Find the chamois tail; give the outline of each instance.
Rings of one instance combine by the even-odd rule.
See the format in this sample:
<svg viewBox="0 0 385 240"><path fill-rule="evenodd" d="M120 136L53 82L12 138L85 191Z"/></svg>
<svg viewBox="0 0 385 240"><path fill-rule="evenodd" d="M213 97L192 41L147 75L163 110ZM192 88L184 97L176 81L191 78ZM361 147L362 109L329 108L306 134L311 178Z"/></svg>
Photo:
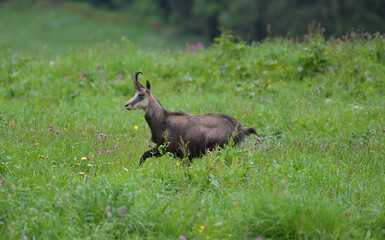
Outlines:
<svg viewBox="0 0 385 240"><path fill-rule="evenodd" d="M251 134L254 134L258 136L259 135L256 130L255 128L247 128L246 130L246 134L247 136Z"/></svg>

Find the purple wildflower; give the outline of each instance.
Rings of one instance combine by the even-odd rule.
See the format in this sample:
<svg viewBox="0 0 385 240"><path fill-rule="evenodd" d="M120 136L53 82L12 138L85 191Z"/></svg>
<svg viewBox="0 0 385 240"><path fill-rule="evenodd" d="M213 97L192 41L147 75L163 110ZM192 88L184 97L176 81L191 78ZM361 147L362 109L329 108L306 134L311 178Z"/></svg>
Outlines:
<svg viewBox="0 0 385 240"><path fill-rule="evenodd" d="M186 237L182 235L180 235L178 239L179 240L186 240Z"/></svg>
<svg viewBox="0 0 385 240"><path fill-rule="evenodd" d="M102 69L100 65L98 65L96 69L99 71Z"/></svg>
<svg viewBox="0 0 385 240"><path fill-rule="evenodd" d="M121 206L118 210L118 216L120 217L127 212L127 210L125 206Z"/></svg>
<svg viewBox="0 0 385 240"><path fill-rule="evenodd" d="M68 77L66 76L64 79L64 81L68 81Z"/></svg>
<svg viewBox="0 0 385 240"><path fill-rule="evenodd" d="M8 198L10 198L11 200L12 196L11 194L10 194L8 194Z"/></svg>
<svg viewBox="0 0 385 240"><path fill-rule="evenodd" d="M119 73L117 76L117 77L119 81L122 77L122 74Z"/></svg>
<svg viewBox="0 0 385 240"><path fill-rule="evenodd" d="M260 137L258 137L257 140L260 144L262 141Z"/></svg>
<svg viewBox="0 0 385 240"><path fill-rule="evenodd" d="M107 217L111 217L112 215L111 210L111 206L108 205L106 208L106 211L105 209Z"/></svg>
<svg viewBox="0 0 385 240"><path fill-rule="evenodd" d="M103 137L103 133L100 133L99 135L99 139L102 139Z"/></svg>
<svg viewBox="0 0 385 240"><path fill-rule="evenodd" d="M88 71L86 70L84 73L84 75L88 75Z"/></svg>
<svg viewBox="0 0 385 240"><path fill-rule="evenodd" d="M78 77L83 77L83 74L81 73L77 74L80 76Z"/></svg>
<svg viewBox="0 0 385 240"><path fill-rule="evenodd" d="M56 131L56 135L60 135L61 134L60 131Z"/></svg>
<svg viewBox="0 0 385 240"><path fill-rule="evenodd" d="M0 186L4 186L3 185L5 181L6 180L1 179L0 182Z"/></svg>
<svg viewBox="0 0 385 240"><path fill-rule="evenodd" d="M115 144L114 149L118 149L118 145L116 145Z"/></svg>
<svg viewBox="0 0 385 240"><path fill-rule="evenodd" d="M200 43L198 43L195 45L191 45L187 47L189 51L190 50L193 51L197 51L204 48L203 44L199 42Z"/></svg>
<svg viewBox="0 0 385 240"><path fill-rule="evenodd" d="M260 237L257 237L256 240L264 240Z"/></svg>
<svg viewBox="0 0 385 240"><path fill-rule="evenodd" d="M97 154L101 154L101 151L98 151Z"/></svg>

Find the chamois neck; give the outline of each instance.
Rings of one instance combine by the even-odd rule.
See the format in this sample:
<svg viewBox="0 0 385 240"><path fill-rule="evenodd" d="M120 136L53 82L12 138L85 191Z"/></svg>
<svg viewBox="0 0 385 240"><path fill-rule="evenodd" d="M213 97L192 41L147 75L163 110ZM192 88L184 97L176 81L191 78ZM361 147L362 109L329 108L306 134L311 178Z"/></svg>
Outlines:
<svg viewBox="0 0 385 240"><path fill-rule="evenodd" d="M148 105L145 110L145 115L146 119L149 118L156 118L158 119L164 117L166 111L159 101L154 97L152 95Z"/></svg>
<svg viewBox="0 0 385 240"><path fill-rule="evenodd" d="M167 113L167 111L155 97L151 96L151 98L148 105L145 110L145 118L148 124L152 134L151 140L156 143L158 144L162 144L163 138L163 134L166 129L166 125L165 121Z"/></svg>

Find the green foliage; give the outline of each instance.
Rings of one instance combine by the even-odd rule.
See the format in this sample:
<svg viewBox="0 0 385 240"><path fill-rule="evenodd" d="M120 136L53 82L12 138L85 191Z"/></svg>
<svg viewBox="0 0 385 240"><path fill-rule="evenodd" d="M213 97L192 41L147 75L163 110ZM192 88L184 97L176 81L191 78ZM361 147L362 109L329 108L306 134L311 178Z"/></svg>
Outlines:
<svg viewBox="0 0 385 240"><path fill-rule="evenodd" d="M298 66L299 64L298 71L302 80L304 76L315 73L318 73L323 70L328 66L329 57L325 53L327 44L323 36L318 32L313 38L309 40L309 42L303 49L299 54L298 59Z"/></svg>
<svg viewBox="0 0 385 240"><path fill-rule="evenodd" d="M126 42L118 47L111 44L98 44L67 50L55 55L42 51L35 54L2 49L0 56L0 180L0 235L8 239L40 238L45 239L178 239L181 235L189 239L362 239L383 239L385 215L383 204L385 200L384 135L385 131L384 82L385 67L381 59L383 39L380 35L329 40L317 35L302 43L281 39L267 40L259 44L247 44L229 32L223 32L212 47L195 46L175 51L161 49L144 50ZM256 128L260 136L251 136L244 146L236 147L230 144L222 149L210 149L206 156L191 163L167 155L149 159L139 168L139 157L150 148L150 132L141 111L127 112L123 105L135 92L131 77L132 71L142 71L151 84L153 93L167 109L195 114L211 112L229 114L240 120L244 126ZM306 69L301 80L298 67Z"/></svg>

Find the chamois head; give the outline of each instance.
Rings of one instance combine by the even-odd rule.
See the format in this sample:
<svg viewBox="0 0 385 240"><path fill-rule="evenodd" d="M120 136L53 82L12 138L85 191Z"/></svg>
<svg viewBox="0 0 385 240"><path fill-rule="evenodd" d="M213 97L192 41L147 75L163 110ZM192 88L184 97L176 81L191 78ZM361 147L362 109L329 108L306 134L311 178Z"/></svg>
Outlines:
<svg viewBox="0 0 385 240"><path fill-rule="evenodd" d="M138 75L140 74L144 74L141 72L134 72L132 76L133 80L133 82L137 91L133 98L132 98L125 104L126 110L145 109L148 105L150 100L151 94L150 90L151 86L148 80L146 80L146 87L143 86L138 80Z"/></svg>

